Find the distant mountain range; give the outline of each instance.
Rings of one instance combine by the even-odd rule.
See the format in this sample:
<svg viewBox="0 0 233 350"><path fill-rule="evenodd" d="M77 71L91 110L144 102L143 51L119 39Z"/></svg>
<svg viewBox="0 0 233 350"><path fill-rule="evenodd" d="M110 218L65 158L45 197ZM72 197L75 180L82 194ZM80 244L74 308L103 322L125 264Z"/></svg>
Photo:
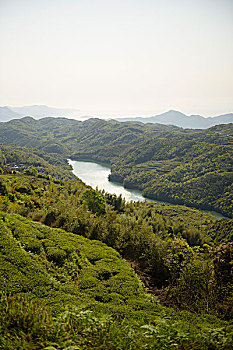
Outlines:
<svg viewBox="0 0 233 350"><path fill-rule="evenodd" d="M233 123L233 113L226 114L214 117L208 117L206 118L202 116L198 115L194 115L188 116L178 111L171 110L162 114L150 117L144 118L140 117L132 118L117 118L116 120L121 122L126 121L138 122L147 123L157 123L169 125L173 125L184 128L199 129L203 129L211 127L216 125L223 124Z"/></svg>
<svg viewBox="0 0 233 350"><path fill-rule="evenodd" d="M9 120L21 118L23 116L20 114L15 112L9 108L7 107L0 107L0 121L3 122L9 121Z"/></svg>
<svg viewBox="0 0 233 350"><path fill-rule="evenodd" d="M45 117L69 117L74 115L80 111L76 109L73 109L69 108L63 109L50 107L43 105L32 105L34 106L15 107L11 107L7 106L3 107L0 107L0 121L8 121L12 119L15 119L20 118L26 116L31 116L37 119L39 119Z"/></svg>
<svg viewBox="0 0 233 350"><path fill-rule="evenodd" d="M122 122L126 121L148 123L156 123L168 125L173 125L184 128L199 129L203 129L211 127L216 125L233 123L233 113L226 114L213 117L205 117L198 115L193 115L189 116L175 110L171 110L162 114L146 118L140 117L132 118L134 117L122 118L115 118L116 121ZM80 117L80 110L68 108L64 109L54 108L43 105L33 105L35 106L13 107L0 107L0 121L8 121L13 119L17 119L26 116L31 116L37 119L45 117L70 117L75 118L79 114Z"/></svg>

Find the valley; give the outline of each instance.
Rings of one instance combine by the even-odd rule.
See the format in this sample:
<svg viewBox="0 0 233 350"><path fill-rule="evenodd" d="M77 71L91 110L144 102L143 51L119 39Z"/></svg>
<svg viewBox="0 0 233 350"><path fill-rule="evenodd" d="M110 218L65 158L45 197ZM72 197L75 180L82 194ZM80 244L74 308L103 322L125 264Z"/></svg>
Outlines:
<svg viewBox="0 0 233 350"><path fill-rule="evenodd" d="M1 0L0 7L1 47L0 64L1 77L0 92L0 350L233 350L233 106L232 102L233 82L233 1L183 1L67 0L55 1Z"/></svg>
<svg viewBox="0 0 233 350"><path fill-rule="evenodd" d="M105 121L98 119L90 119L83 122L62 118L45 118L37 120L28 117L1 124L0 135L0 141L4 144L14 144L18 146L34 147L44 152L51 153L75 160L90 160L111 164L111 171L110 180L122 183L125 188L140 190L145 197L175 204L179 204L220 213L224 216L232 218L233 214L233 161L233 131L232 124L221 125L205 130L193 130L157 124L136 124L128 122L122 123L114 121Z"/></svg>
<svg viewBox="0 0 233 350"><path fill-rule="evenodd" d="M210 209L221 208L222 213L231 215L232 131L231 125L218 127L211 130L193 132L167 127L90 120L83 123L65 119L47 118L35 122L32 117L1 124L0 167L0 282L1 298L0 319L2 326L0 330L0 345L6 349L43 349L49 346L55 349L65 349L70 346L86 349L91 348L152 349L156 348L173 349L230 349L233 335L232 320L232 285L233 219L222 218L217 220L214 216L194 207L202 207L196 199L187 206L183 205L183 186L189 185L188 201L198 189L204 202L214 203L212 199L217 198L219 205L210 205ZM72 172L75 159L93 159L92 166L101 161L108 165L95 172L86 161L83 170L95 180L106 181L111 168L110 176L132 189L128 202L121 193L110 192L108 188L92 189L92 183L85 184L85 178L78 179ZM168 205L163 203L147 201L137 201L140 194L134 188L142 190L153 189L153 196L158 197L156 185L169 187L176 181L181 191L174 191L179 205ZM206 178L209 186L205 194L203 182L201 189L196 184ZM146 293L148 289L156 291L156 296Z"/></svg>
<svg viewBox="0 0 233 350"><path fill-rule="evenodd" d="M123 185L117 182L109 181L109 176L111 179L111 169L106 165L93 162L83 161L76 161L68 160L68 162L73 168L72 172L79 178L88 185L92 186L94 188L98 187L98 190L103 190L111 194L121 195L124 200L129 201L152 202L161 203L167 205L172 205L172 203L165 202L157 200L150 199L143 196L140 191L132 189L123 187ZM219 219L224 217L223 215L214 211L205 211Z"/></svg>

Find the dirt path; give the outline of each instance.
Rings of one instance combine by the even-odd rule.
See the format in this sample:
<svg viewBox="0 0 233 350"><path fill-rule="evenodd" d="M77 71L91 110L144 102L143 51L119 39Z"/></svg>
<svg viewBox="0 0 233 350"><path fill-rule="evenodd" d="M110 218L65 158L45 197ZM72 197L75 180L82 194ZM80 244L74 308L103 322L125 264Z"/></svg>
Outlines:
<svg viewBox="0 0 233 350"><path fill-rule="evenodd" d="M146 293L151 294L157 297L158 297L161 302L161 303L165 304L166 294L166 290L164 287L160 288L157 287L152 283L150 275L146 273L138 266L137 262L128 259L124 259L128 264L131 268L133 268L135 272L143 283L144 283L146 289Z"/></svg>

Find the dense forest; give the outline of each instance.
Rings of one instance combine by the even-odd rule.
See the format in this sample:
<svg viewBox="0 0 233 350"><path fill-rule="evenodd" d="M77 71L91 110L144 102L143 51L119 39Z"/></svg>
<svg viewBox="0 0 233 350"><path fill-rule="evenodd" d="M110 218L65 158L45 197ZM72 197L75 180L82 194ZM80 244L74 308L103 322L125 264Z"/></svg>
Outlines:
<svg viewBox="0 0 233 350"><path fill-rule="evenodd" d="M0 283L1 297L0 320L0 344L3 349L76 349L176 349L231 349L233 338L233 282L233 219L218 219L207 213L180 205L171 206L155 203L127 203L122 197L92 189L74 176L71 172L64 153L59 154L40 149L2 144L0 156L0 218L1 222L0 263Z"/></svg>
<svg viewBox="0 0 233 350"><path fill-rule="evenodd" d="M140 189L146 197L197 208L217 211L230 218L233 216L233 147L233 124L219 125L206 130L191 130L157 124L147 124L127 122L123 123L115 121L105 121L98 119L90 119L83 122L62 118L44 118L36 121L28 116L19 120L15 120L5 123L1 123L0 140L1 144L14 144L18 146L38 148L40 152L57 154L64 158L95 160L111 164L111 171L110 180L121 182L127 188L133 188Z"/></svg>

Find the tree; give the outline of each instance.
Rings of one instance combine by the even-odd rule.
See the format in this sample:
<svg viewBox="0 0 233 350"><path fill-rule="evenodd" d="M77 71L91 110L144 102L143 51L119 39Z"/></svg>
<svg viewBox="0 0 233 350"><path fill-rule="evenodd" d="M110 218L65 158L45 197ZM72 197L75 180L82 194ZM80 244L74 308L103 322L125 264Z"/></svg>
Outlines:
<svg viewBox="0 0 233 350"><path fill-rule="evenodd" d="M82 199L84 203L85 204L86 204L89 210L93 212L91 213L98 214L104 214L105 212L105 206L106 204L104 199L103 198L96 190L92 189L88 189L84 191L82 195Z"/></svg>

